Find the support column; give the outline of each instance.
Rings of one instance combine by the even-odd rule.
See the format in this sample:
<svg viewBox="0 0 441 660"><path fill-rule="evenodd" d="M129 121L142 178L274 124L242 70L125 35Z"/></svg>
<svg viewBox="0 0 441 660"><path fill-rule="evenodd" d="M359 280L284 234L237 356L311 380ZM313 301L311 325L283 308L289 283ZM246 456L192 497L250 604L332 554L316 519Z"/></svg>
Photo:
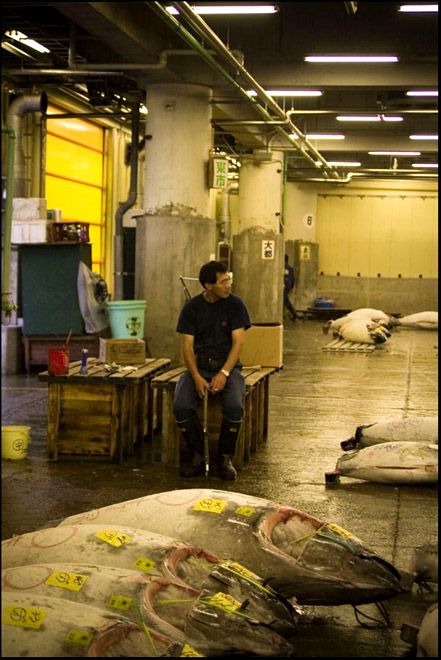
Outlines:
<svg viewBox="0 0 441 660"><path fill-rule="evenodd" d="M146 134L152 136L146 145L144 203L146 214L137 218L135 269L135 299L146 299L145 335L151 355L155 357L169 357L175 364L180 363L179 337L175 330L180 311L185 301L184 291L179 277L197 277L202 264L215 257L216 224L214 219L209 218L208 162L211 145L211 89L203 86L188 84L162 83L150 85L147 89L148 116ZM189 286L192 296L202 288Z"/></svg>
<svg viewBox="0 0 441 660"><path fill-rule="evenodd" d="M281 324L283 320L283 281L284 245L283 236L280 232L280 225L282 209L283 175L284 154L280 151L257 153L253 158L243 158L239 182L239 233L233 237L233 253L232 260L234 277L233 292L242 298L246 304L253 324Z"/></svg>

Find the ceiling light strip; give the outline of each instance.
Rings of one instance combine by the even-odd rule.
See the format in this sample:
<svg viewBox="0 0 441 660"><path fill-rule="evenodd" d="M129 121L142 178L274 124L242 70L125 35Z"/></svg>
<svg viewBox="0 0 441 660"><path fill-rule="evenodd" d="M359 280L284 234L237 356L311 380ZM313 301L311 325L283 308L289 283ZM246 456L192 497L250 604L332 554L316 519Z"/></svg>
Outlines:
<svg viewBox="0 0 441 660"><path fill-rule="evenodd" d="M321 55L319 56L305 56L304 60L308 62L325 63L391 63L398 62L398 56L377 56L355 55Z"/></svg>

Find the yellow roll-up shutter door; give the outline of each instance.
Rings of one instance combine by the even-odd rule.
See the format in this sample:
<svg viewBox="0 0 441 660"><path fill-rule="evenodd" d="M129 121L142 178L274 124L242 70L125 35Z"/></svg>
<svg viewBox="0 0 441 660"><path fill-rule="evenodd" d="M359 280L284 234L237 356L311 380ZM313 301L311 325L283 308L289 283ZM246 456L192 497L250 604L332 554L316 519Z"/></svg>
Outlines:
<svg viewBox="0 0 441 660"><path fill-rule="evenodd" d="M92 122L77 118L47 119L46 168L46 199L48 208L60 208L62 212L62 220L68 222L89 222L89 238L92 245L92 267L95 272L104 272L104 259L105 251L103 243L104 237L103 190L103 171L104 129ZM49 112L62 113L64 109L49 105Z"/></svg>

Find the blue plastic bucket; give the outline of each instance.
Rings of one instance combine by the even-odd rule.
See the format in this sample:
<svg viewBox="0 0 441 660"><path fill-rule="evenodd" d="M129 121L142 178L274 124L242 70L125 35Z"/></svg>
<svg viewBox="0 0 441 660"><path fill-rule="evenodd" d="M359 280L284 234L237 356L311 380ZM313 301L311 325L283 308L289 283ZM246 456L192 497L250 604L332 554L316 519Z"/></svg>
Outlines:
<svg viewBox="0 0 441 660"><path fill-rule="evenodd" d="M138 338L143 339L144 335L144 321L146 304L146 300L126 300L122 301L114 301L106 303L109 315L109 319L112 338Z"/></svg>

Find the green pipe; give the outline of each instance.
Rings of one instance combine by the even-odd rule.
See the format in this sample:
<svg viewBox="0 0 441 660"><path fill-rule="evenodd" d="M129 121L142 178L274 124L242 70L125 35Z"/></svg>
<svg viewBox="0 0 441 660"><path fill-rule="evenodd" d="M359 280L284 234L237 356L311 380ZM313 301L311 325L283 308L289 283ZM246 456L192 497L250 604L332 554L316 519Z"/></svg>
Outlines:
<svg viewBox="0 0 441 660"><path fill-rule="evenodd" d="M6 316L11 316L12 311L16 309L16 306L9 298L11 292L6 290L10 288L10 268L11 246L12 213L13 199L14 173L15 140L16 136L15 130L8 126L2 125L2 133L8 133L8 153L7 162L6 185L5 225L4 236L4 241L2 293L2 311L6 313Z"/></svg>

